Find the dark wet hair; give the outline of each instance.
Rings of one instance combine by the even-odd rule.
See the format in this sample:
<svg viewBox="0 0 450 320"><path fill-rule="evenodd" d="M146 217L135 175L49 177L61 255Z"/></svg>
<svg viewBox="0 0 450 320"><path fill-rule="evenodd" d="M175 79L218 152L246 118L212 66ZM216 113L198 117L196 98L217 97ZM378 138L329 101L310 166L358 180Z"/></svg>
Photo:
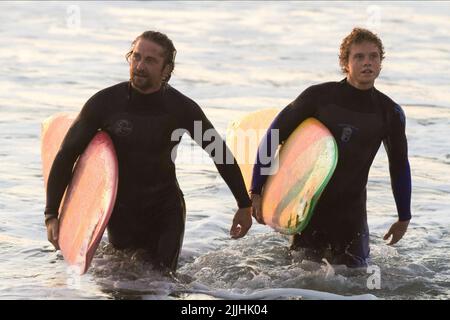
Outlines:
<svg viewBox="0 0 450 320"><path fill-rule="evenodd" d="M154 31L145 31L140 35L132 42L130 50L125 56L127 61L129 62L129 57L133 54L134 48L137 42L141 39L143 39L154 42L162 47L164 52L164 67L169 64L170 68L170 71L167 77L163 80L166 84L170 79L175 66L175 59L177 51L174 46L172 41L164 34L160 32Z"/></svg>
<svg viewBox="0 0 450 320"><path fill-rule="evenodd" d="M340 47L339 60L340 65L343 73L349 73L345 66L348 64L351 45L354 44L359 44L366 41L374 43L378 47L380 55L380 62L384 59L385 55L384 48L381 39L377 35L370 31L366 29L360 28L354 28L350 34L344 38L342 42Z"/></svg>

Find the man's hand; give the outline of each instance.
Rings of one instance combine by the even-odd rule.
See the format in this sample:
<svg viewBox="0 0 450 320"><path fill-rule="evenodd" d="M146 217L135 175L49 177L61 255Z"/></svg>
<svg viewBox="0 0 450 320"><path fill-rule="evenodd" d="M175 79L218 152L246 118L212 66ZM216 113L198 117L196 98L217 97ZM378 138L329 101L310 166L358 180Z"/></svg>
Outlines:
<svg viewBox="0 0 450 320"><path fill-rule="evenodd" d="M252 204L252 213L253 217L257 220L257 222L261 224L265 224L263 219L262 210L262 199L261 195L256 194L252 194L251 196Z"/></svg>
<svg viewBox="0 0 450 320"><path fill-rule="evenodd" d="M56 250L60 249L58 242L59 238L59 221L56 217L50 219L46 221L47 233L48 241L52 243Z"/></svg>
<svg viewBox="0 0 450 320"><path fill-rule="evenodd" d="M251 207L247 207L249 208L242 208L237 210L233 219L233 223L230 232L231 237L235 239L240 238L246 235L252 224Z"/></svg>
<svg viewBox="0 0 450 320"><path fill-rule="evenodd" d="M397 243L403 237L407 230L409 224L409 220L405 221L398 221L393 224L383 238L383 239L387 241L392 234L392 238L389 244L387 245L393 245Z"/></svg>

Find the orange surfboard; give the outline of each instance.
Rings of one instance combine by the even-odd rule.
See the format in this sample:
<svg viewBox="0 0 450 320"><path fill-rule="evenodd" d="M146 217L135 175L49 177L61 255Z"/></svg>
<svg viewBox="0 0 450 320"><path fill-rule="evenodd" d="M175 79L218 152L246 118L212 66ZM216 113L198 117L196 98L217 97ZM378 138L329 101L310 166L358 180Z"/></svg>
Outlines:
<svg viewBox="0 0 450 320"><path fill-rule="evenodd" d="M262 193L262 209L264 222L279 232L287 234L299 233L307 226L322 192L331 178L337 163L337 145L331 133L321 122L314 118L308 118L297 127L276 153L273 170L267 180ZM251 113L232 123L227 129L227 143L234 155L241 169L247 189L250 190L253 169L259 144L273 120L279 112L277 109L266 109Z"/></svg>
<svg viewBox="0 0 450 320"><path fill-rule="evenodd" d="M82 274L86 272L90 264L101 239L110 217L113 209L117 192L118 180L118 163L113 143L108 135L101 131L96 134L74 166L72 179L66 191L59 210L60 214L59 244L64 258L69 265L77 268L78 273ZM53 161L69 128L75 119L75 115L62 113L53 116L44 121L42 125L41 148L41 153L43 168L44 183L46 188L48 178Z"/></svg>

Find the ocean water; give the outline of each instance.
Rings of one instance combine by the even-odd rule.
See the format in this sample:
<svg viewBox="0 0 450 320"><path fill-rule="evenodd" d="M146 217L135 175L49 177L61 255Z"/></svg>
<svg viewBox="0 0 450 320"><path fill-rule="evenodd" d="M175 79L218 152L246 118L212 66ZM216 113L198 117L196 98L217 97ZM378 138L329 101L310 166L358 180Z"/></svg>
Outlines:
<svg viewBox="0 0 450 320"><path fill-rule="evenodd" d="M450 2L243 2L0 2L0 299L417 299L450 299L449 215L450 191L450 90ZM187 202L187 222L177 278L162 276L140 259L140 252L119 252L110 247L105 235L88 273L79 278L47 241L43 217L45 201L40 155L40 123L49 116L60 111L77 112L88 98L103 88L128 79L128 67L124 57L133 39L144 30L159 30L168 34L178 50L176 69L170 84L199 103L218 130L224 134L229 122L245 113L268 107L283 108L309 85L342 79L337 58L340 41L355 26L367 27L378 33L384 42L386 57L376 87L402 105L407 116L407 132L413 183L412 208L413 219L405 237L396 246L387 246L382 237L397 217L390 184L386 154L382 146L371 169L368 186L368 208L372 260L370 269L357 270L306 261L300 252L289 252L287 237L255 223L245 238L231 241L228 232L236 206L234 199L209 158L186 137L179 151L192 150L177 160L177 174Z"/></svg>

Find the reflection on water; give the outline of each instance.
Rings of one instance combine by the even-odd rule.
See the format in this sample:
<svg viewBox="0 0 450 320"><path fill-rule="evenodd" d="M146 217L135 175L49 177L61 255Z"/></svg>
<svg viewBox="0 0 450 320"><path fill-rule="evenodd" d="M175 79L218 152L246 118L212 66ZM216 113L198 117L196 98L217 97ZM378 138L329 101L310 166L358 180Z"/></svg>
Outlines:
<svg viewBox="0 0 450 320"><path fill-rule="evenodd" d="M83 2L79 3L45 2L38 5L25 2L1 3L0 18L0 68L5 76L0 78L0 217L0 299L328 299L349 297L367 299L448 299L450 295L449 183L448 178L450 155L448 148L450 121L449 73L450 65L450 22L449 3L402 2L398 3L379 2L318 3L288 2ZM146 29L158 29L169 34L178 50L176 70L171 80L172 85L199 103L220 133L224 135L228 124L248 112L268 107L283 108L307 87L320 82L341 79L336 52L342 39L355 25L369 26L383 38L387 55L377 87L403 106L407 116L407 132L413 181L412 220L406 237L395 247L387 247L382 237L396 219L396 210L390 187L388 160L382 147L372 166L368 187L368 214L371 233L371 269L355 270L305 260L302 252L289 252L287 238L255 222L247 237L236 241L229 239L229 229L236 206L233 198L210 159L188 139L183 139L180 148L194 148L187 159L178 158L177 174L187 202L187 226L177 274L170 276L158 273L135 252L119 252L110 247L105 237L88 273L79 277L65 264L59 252L54 252L47 240L43 223L44 193L39 150L41 122L56 111L77 112L87 99L100 89L128 79L128 67L124 57L132 39Z"/></svg>

